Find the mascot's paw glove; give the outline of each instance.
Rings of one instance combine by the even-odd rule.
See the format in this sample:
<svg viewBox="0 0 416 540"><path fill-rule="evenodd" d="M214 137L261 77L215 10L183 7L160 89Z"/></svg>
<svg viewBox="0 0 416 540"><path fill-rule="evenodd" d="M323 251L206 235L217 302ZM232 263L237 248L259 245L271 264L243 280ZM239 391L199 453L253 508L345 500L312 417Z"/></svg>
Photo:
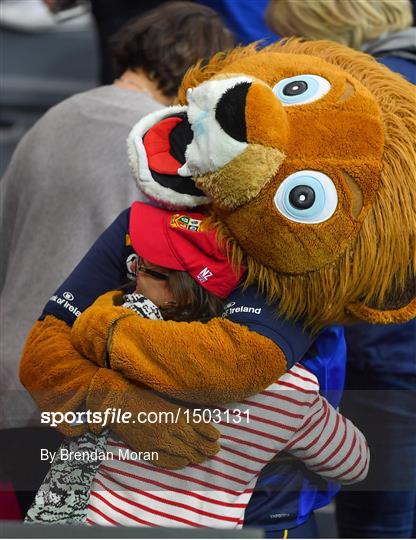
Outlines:
<svg viewBox="0 0 416 540"><path fill-rule="evenodd" d="M99 297L88 309L87 309L78 317L73 326L71 337L72 343L79 353L102 367L109 367L107 364L107 344L118 321L126 317L137 316L131 309L121 307L123 300L123 293L120 291L111 291Z"/></svg>
<svg viewBox="0 0 416 540"><path fill-rule="evenodd" d="M131 418L129 423L112 423L111 428L122 440L136 451L140 452L158 452L158 458L152 464L166 468L181 468L191 463L200 463L213 456L219 451L220 446L218 442L219 432L209 424L202 422L198 423L184 415L185 408L168 401L151 391L127 381L119 374L107 369L99 369L92 380L87 397L87 408L94 412L99 410L102 414L108 409L120 409L122 413L131 412ZM162 416L161 422L155 423L142 422L149 412L156 413L169 413ZM90 424L90 430L98 434L103 428L103 424ZM140 416L140 422L137 417L140 412L145 413Z"/></svg>

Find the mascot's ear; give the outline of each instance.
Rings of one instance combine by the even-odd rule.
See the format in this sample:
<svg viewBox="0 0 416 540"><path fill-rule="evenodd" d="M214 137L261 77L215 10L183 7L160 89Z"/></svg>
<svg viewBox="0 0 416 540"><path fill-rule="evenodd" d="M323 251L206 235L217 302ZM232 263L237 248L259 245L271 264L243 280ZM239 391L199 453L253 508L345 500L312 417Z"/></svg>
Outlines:
<svg viewBox="0 0 416 540"><path fill-rule="evenodd" d="M159 206L174 210L178 209L193 208L209 204L210 200L195 184L185 164L186 160L185 156L186 148L193 138L193 134L188 121L185 106L172 106L154 112L142 118L132 129L127 140L130 167L138 187L152 202Z"/></svg>
<svg viewBox="0 0 416 540"><path fill-rule="evenodd" d="M414 277L408 282L408 286L400 293L395 293L387 295L382 305L376 306L367 305L363 303L356 303L348 305L346 309L349 315L356 320L364 321L375 324L397 324L406 322L416 317L416 281Z"/></svg>

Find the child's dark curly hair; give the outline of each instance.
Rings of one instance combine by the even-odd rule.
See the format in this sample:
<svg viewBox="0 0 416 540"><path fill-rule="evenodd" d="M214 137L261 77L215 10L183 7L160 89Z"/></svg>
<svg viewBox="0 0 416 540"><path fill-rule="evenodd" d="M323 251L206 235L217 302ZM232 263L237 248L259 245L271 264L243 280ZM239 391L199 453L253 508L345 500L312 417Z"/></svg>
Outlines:
<svg viewBox="0 0 416 540"><path fill-rule="evenodd" d="M116 34L111 38L116 77L128 69L134 70L139 69L143 70L148 77L157 84L158 88L166 97L171 98L175 97L180 83L187 69L198 61L208 59L217 52L229 49L234 46L234 37L221 20L218 14L209 7L186 1L167 2L161 6L129 22Z"/></svg>

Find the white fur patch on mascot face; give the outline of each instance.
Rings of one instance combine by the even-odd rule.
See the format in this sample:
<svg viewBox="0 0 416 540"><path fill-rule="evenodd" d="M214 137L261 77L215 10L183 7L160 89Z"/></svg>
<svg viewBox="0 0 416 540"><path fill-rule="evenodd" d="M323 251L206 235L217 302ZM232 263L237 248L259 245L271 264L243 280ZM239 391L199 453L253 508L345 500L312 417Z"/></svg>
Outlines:
<svg viewBox="0 0 416 540"><path fill-rule="evenodd" d="M242 83L252 83L252 78L239 76L230 78L209 81L193 89L189 89L187 93L188 108L187 115L194 136L185 153L186 161L184 171L189 172L195 177L209 172L213 172L224 166L246 150L249 144L237 140L225 132L216 118L216 108L221 99L229 90Z"/></svg>

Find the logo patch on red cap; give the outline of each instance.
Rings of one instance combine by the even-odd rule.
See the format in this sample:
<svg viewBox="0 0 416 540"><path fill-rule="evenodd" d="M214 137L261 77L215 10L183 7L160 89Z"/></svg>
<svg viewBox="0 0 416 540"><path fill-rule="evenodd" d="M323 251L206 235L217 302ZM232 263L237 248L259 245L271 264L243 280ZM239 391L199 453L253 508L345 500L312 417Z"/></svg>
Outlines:
<svg viewBox="0 0 416 540"><path fill-rule="evenodd" d="M214 275L213 272L210 271L208 267L205 267L197 276L197 278L200 283L204 283L208 281L208 279L212 277Z"/></svg>
<svg viewBox="0 0 416 540"><path fill-rule="evenodd" d="M171 216L170 225L171 228L179 228L188 230L194 232L201 232L203 229L203 221L201 220L195 219L183 214L175 214Z"/></svg>
<svg viewBox="0 0 416 540"><path fill-rule="evenodd" d="M136 278L137 273L138 259L138 255L134 253L129 255L126 260L127 273L127 277L132 280Z"/></svg>

